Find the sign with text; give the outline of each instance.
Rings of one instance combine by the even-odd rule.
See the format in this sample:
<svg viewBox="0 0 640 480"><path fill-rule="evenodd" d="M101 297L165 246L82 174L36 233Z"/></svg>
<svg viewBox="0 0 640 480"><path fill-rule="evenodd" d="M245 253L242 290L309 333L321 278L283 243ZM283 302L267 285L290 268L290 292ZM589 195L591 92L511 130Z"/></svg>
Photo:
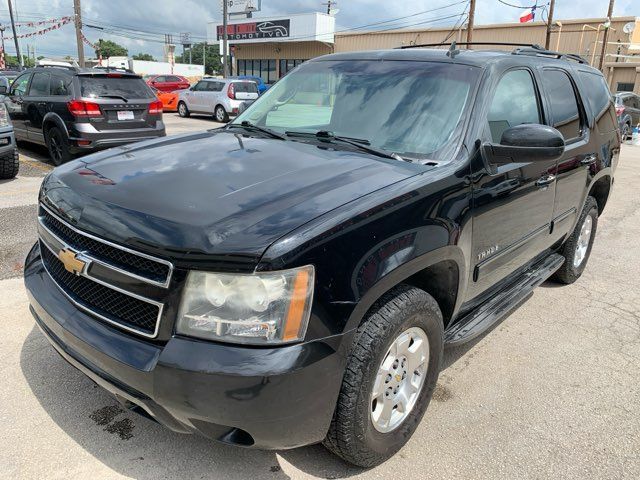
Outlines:
<svg viewBox="0 0 640 480"><path fill-rule="evenodd" d="M290 19L284 19L282 20L274 20L232 24L227 25L227 36L229 40L273 39L280 38L285 38L290 36ZM217 39L222 41L223 35L223 25L217 25Z"/></svg>

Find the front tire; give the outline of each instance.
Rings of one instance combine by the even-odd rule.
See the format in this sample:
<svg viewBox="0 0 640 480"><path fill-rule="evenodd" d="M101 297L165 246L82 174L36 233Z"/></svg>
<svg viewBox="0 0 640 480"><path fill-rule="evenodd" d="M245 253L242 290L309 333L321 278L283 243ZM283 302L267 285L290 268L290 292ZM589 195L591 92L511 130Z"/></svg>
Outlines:
<svg viewBox="0 0 640 480"><path fill-rule="evenodd" d="M54 126L47 131L46 142L50 157L54 165L58 166L73 159L73 156L70 151L68 138L66 136L59 128Z"/></svg>
<svg viewBox="0 0 640 480"><path fill-rule="evenodd" d="M11 179L15 177L18 173L19 169L19 156L18 151L16 148L14 151L0 158L0 179Z"/></svg>
<svg viewBox="0 0 640 480"><path fill-rule="evenodd" d="M374 306L366 319L357 330L355 344L348 358L343 382L330 428L324 443L325 447L348 462L364 467L372 467L383 462L395 454L409 439L417 427L431 399L440 372L443 348L443 324L442 315L436 301L426 292L407 285L400 285L383 296Z"/></svg>
<svg viewBox="0 0 640 480"><path fill-rule="evenodd" d="M631 137L631 128L630 124L626 123L625 123L622 128L622 129L621 135L622 141L625 141Z"/></svg>
<svg viewBox="0 0 640 480"><path fill-rule="evenodd" d="M180 101L178 104L178 108L177 108L179 116L183 118L186 118L190 116L190 113L188 108L185 103L186 102Z"/></svg>
<svg viewBox="0 0 640 480"><path fill-rule="evenodd" d="M574 283L582 274L587 264L596 234L598 218L598 206L596 200L590 196L587 198L579 219L574 230L563 246L560 253L565 259L565 261L561 268L556 272L553 278L561 283L568 284Z"/></svg>
<svg viewBox="0 0 640 480"><path fill-rule="evenodd" d="M214 119L218 122L222 123L226 123L229 121L229 117L226 111L222 105L217 105L214 112Z"/></svg>

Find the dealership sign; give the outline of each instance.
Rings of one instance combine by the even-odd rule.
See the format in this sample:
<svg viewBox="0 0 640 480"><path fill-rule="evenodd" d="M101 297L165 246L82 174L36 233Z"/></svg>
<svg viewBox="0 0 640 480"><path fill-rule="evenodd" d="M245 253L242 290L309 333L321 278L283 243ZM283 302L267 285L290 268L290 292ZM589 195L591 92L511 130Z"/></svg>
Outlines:
<svg viewBox="0 0 640 480"><path fill-rule="evenodd" d="M290 19L283 19L281 20L275 20L230 24L227 25L227 36L229 40L273 39L290 37ZM220 40L223 38L223 25L217 25L217 39Z"/></svg>

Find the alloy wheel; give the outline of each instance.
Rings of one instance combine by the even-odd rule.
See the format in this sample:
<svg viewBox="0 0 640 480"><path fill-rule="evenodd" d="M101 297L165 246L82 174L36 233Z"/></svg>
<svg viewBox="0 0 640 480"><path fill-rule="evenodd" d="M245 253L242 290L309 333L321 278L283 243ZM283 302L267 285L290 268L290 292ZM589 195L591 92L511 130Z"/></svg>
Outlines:
<svg viewBox="0 0 640 480"><path fill-rule="evenodd" d="M573 262L574 267L579 267L585 259L589 245L591 237L592 232L593 220L591 215L587 215L582 225L580 233L578 239L575 252Z"/></svg>
<svg viewBox="0 0 640 480"><path fill-rule="evenodd" d="M429 344L427 334L420 327L412 327L403 332L393 341L378 370L371 395L371 407L370 414L372 422L376 430L382 433L387 433L399 427L408 416L415 405L423 387L428 367L429 351Z"/></svg>

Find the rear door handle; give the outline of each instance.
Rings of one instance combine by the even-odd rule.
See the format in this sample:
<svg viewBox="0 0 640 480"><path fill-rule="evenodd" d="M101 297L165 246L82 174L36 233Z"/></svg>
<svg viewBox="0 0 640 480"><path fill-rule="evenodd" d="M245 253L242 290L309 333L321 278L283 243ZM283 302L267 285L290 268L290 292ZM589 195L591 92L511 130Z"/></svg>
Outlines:
<svg viewBox="0 0 640 480"><path fill-rule="evenodd" d="M547 186L555 181L556 177L556 176L552 174L548 174L541 177L536 181L536 185L540 187L542 187Z"/></svg>
<svg viewBox="0 0 640 480"><path fill-rule="evenodd" d="M583 165L588 165L592 164L596 162L597 158L595 154L591 154L584 157L580 162Z"/></svg>

